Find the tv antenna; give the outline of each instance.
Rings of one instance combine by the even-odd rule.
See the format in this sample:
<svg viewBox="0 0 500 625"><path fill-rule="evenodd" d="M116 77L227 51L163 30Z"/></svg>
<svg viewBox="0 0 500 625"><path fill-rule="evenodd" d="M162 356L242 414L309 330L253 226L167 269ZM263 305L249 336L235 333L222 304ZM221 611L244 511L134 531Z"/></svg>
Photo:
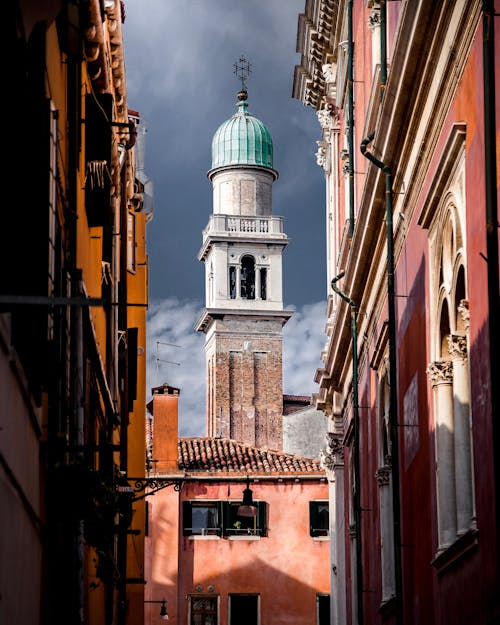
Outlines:
<svg viewBox="0 0 500 625"><path fill-rule="evenodd" d="M164 345L179 348L183 347L172 343L156 341L156 356L155 360L156 362L156 372L158 382L159 380L159 362L180 366L182 363L173 361L160 359L159 354L159 345Z"/></svg>
<svg viewBox="0 0 500 625"><path fill-rule="evenodd" d="M233 72L241 82L242 87L241 90L247 92L246 80L252 72L251 65L244 56L241 56L237 62L233 64L234 71Z"/></svg>

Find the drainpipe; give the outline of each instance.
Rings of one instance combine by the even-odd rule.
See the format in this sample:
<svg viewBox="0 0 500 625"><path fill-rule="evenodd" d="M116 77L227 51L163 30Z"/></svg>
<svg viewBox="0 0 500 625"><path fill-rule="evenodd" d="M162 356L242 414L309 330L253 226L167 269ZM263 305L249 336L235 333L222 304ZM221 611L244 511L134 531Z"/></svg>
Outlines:
<svg viewBox="0 0 500 625"><path fill-rule="evenodd" d="M387 80L387 30L386 23L387 25L386 10L386 0L380 0L380 100L382 100Z"/></svg>
<svg viewBox="0 0 500 625"><path fill-rule="evenodd" d="M396 325L394 279L393 221L392 191L392 173L390 167L378 159L371 153L367 151L367 145L373 141L374 133L372 133L362 141L360 148L362 154L384 172L386 181L386 223L387 245L387 287L388 309L389 359L389 373L390 395L389 416L391 439L391 452L393 499L393 522L394 542L397 624L402 625L404 620L403 612L401 538L400 515L399 455L398 426L398 417L397 373L396 366L397 361L396 342Z"/></svg>
<svg viewBox="0 0 500 625"><path fill-rule="evenodd" d="M347 27L348 31L347 52L347 89L348 111L348 142L349 164L348 168L349 196L349 238L352 239L354 231L355 220L354 213L354 137L353 88L353 37L352 32L353 20L352 16L353 0L348 0L347 7Z"/></svg>
<svg viewBox="0 0 500 625"><path fill-rule="evenodd" d="M336 282L344 276L345 272L343 271L331 280L331 286L333 291L341 297L351 308L352 357L353 426L354 442L354 476L355 486L353 498L354 500L354 506L356 541L356 574L357 596L357 624L362 625L363 621L363 586L362 563L361 522L360 455L359 416L358 383L357 308L354 302L336 286Z"/></svg>
<svg viewBox="0 0 500 625"><path fill-rule="evenodd" d="M490 369L491 381L490 385L493 444L493 452L496 513L496 519L500 517L500 422L495 416L500 413L498 384L493 383L500 378L499 366L495 348L500 342L498 323L500 318L499 287L498 211L498 204L496 174L497 169L496 154L496 133L497 135L495 108L495 36L494 19L495 15L494 0L483 0L483 68L484 114L485 168L486 237L487 263L488 298L489 313L488 318L490 345ZM500 541L497 539L498 561L500 563Z"/></svg>

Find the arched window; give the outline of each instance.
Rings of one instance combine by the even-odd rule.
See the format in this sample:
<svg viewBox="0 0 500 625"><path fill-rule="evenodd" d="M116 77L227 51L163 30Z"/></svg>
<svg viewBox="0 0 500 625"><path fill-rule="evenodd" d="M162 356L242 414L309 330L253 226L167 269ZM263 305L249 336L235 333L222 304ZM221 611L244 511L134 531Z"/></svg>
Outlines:
<svg viewBox="0 0 500 625"><path fill-rule="evenodd" d="M255 299L255 259L251 256L244 256L241 261L240 289L241 299Z"/></svg>

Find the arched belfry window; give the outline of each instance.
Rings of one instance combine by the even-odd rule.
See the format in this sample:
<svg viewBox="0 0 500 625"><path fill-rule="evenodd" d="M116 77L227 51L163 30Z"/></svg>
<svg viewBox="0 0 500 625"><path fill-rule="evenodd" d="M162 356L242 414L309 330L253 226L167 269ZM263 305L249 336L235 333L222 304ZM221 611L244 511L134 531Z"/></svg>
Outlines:
<svg viewBox="0 0 500 625"><path fill-rule="evenodd" d="M241 299L255 299L255 259L251 256L244 256L241 261L240 288Z"/></svg>

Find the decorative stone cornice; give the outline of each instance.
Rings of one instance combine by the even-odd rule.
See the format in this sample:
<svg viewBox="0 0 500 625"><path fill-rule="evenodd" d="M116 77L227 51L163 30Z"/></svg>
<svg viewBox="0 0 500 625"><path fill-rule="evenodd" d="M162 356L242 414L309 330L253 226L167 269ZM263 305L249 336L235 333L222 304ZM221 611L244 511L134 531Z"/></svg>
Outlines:
<svg viewBox="0 0 500 625"><path fill-rule="evenodd" d="M466 360L468 355L467 348L467 339L465 335L452 334L447 337L448 341L448 347L450 355L454 360Z"/></svg>
<svg viewBox="0 0 500 625"><path fill-rule="evenodd" d="M379 487L386 486L390 484L390 480L392 472L392 467L389 465L384 465L377 470L375 474L376 479Z"/></svg>
<svg viewBox="0 0 500 625"><path fill-rule="evenodd" d="M469 302L466 298L459 301L458 311L461 316L465 332L469 332L470 319L469 306Z"/></svg>
<svg viewBox="0 0 500 625"><path fill-rule="evenodd" d="M433 387L440 384L451 384L453 380L453 366L451 361L436 361L429 364L427 368L427 372L430 382Z"/></svg>

